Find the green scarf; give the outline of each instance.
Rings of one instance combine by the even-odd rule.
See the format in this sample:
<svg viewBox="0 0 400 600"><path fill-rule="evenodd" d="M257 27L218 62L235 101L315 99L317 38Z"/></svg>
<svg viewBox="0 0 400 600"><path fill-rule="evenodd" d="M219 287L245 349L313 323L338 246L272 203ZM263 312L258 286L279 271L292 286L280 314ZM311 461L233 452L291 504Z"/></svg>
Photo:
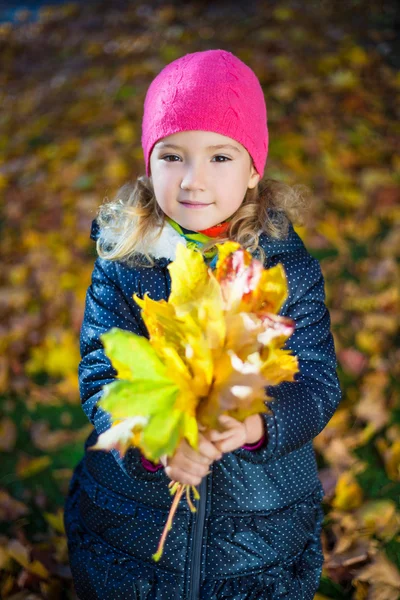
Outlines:
<svg viewBox="0 0 400 600"><path fill-rule="evenodd" d="M192 231L184 228L172 219L167 216L165 217L167 222L185 239L188 247L192 249L198 249L203 247L208 242L213 239L213 236L209 236L201 232ZM215 262L212 260L216 258L218 251L215 246L211 248L204 253L204 257L209 261Z"/></svg>

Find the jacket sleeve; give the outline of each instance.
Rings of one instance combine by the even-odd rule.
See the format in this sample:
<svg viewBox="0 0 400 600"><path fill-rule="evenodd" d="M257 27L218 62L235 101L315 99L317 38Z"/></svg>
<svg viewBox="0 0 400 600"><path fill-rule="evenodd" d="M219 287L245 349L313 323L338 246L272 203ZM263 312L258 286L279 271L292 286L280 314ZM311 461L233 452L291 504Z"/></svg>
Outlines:
<svg viewBox="0 0 400 600"><path fill-rule="evenodd" d="M336 372L337 365L333 339L330 329L330 316L325 304L324 281L319 262L306 252L295 268L300 270L299 286L292 292L280 313L295 320L296 329L284 347L291 350L299 359L299 371L294 382L284 382L277 386L270 386L265 389L273 400L265 401L271 412L262 414L266 433L266 443L258 450L252 452L242 449L235 450L236 455L250 462L259 463L276 459L300 448L311 441L323 430L334 413L341 398L341 391ZM286 272L290 282L290 271Z"/></svg>
<svg viewBox="0 0 400 600"><path fill-rule="evenodd" d="M134 332L134 333L147 336L147 332L141 319L139 306L135 311L135 304L129 301L117 284L116 267L112 261L108 261L98 258L95 263L92 275L92 280L87 292L83 322L81 327L80 342L81 361L78 368L80 393L83 410L99 435L111 426L109 414L96 405L103 392L102 387L114 380L117 374L110 361L104 351L100 336L114 327Z"/></svg>

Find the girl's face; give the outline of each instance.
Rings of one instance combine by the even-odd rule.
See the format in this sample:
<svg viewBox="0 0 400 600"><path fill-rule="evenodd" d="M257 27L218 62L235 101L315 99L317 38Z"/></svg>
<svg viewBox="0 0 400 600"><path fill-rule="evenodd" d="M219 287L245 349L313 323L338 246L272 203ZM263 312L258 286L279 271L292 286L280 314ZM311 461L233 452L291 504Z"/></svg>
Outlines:
<svg viewBox="0 0 400 600"><path fill-rule="evenodd" d="M150 169L156 200L165 214L185 228L195 231L199 231L213 226L225 220L235 213L242 203L248 188L254 188L260 179L247 150L238 142L226 136L213 132L196 130L179 132L163 138L155 144L150 157Z"/></svg>

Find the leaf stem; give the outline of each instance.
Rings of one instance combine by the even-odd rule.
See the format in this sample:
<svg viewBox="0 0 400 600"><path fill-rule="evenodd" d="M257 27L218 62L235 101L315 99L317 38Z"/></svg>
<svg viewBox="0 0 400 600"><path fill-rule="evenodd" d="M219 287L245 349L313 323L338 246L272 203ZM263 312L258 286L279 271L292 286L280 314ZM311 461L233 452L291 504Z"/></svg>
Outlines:
<svg viewBox="0 0 400 600"><path fill-rule="evenodd" d="M195 486L186 485L186 499L188 504L191 511L192 512L197 512L197 510L195 506L193 504L190 495L190 490Z"/></svg>
<svg viewBox="0 0 400 600"><path fill-rule="evenodd" d="M169 531L172 527L172 522L180 500L187 486L186 484L179 484L176 489L175 496L171 506L165 526L158 546L157 551L152 557L157 563L162 555L166 538Z"/></svg>

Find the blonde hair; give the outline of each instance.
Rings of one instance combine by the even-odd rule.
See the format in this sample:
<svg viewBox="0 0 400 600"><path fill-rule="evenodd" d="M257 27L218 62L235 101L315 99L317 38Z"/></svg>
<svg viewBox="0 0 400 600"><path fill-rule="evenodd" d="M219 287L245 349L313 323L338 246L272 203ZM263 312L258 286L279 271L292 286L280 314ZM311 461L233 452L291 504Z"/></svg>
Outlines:
<svg viewBox="0 0 400 600"><path fill-rule="evenodd" d="M143 240L149 241L144 247L151 248L150 243L160 236L165 220L165 215L156 201L151 178L144 175L138 177L135 183L128 182L120 188L113 200L103 203L98 210L97 220L100 230L97 246L98 255L103 259L123 261L129 265L151 267L155 264L153 259L143 247ZM264 263L265 254L259 243L259 236L262 231L272 238L280 240L287 237L290 223L302 224L305 205L304 194L309 191L308 187L299 184L294 186L272 179L261 179L253 189L248 189L241 205L231 219L229 229L224 237L215 238L201 249L202 253L219 243L228 240L235 240L252 253L256 253Z"/></svg>

